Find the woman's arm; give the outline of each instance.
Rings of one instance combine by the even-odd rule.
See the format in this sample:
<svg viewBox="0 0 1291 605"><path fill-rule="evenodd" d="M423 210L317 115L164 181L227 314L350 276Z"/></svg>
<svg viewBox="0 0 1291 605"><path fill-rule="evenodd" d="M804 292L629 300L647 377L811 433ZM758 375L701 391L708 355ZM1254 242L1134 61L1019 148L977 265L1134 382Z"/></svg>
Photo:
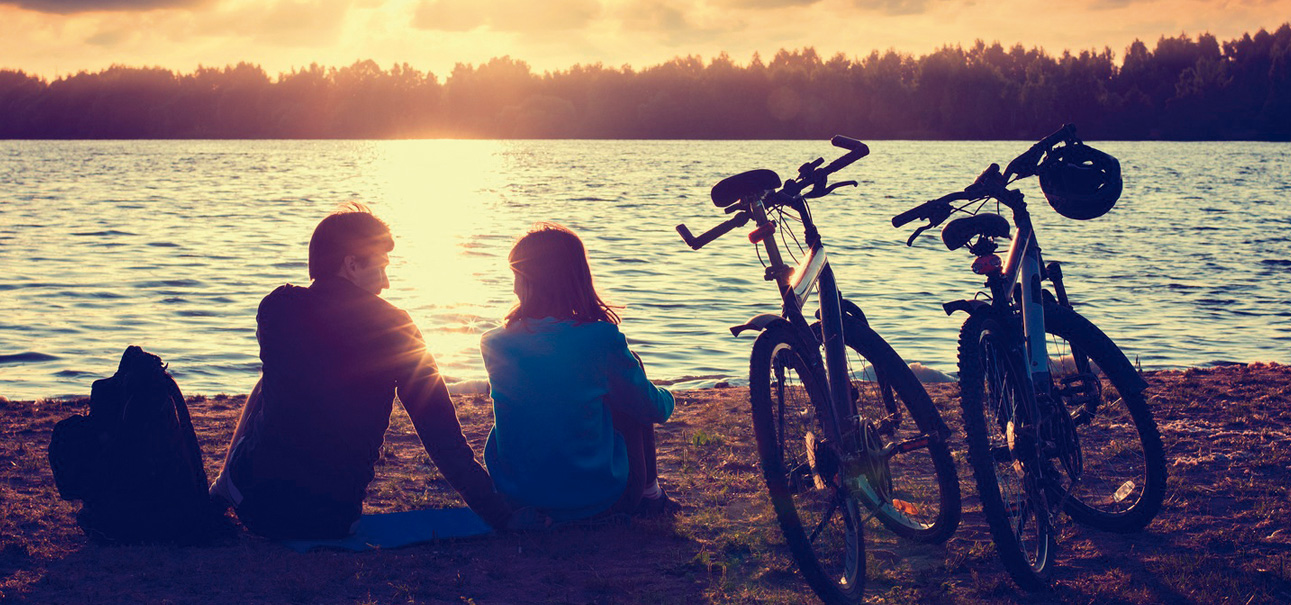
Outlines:
<svg viewBox="0 0 1291 605"><path fill-rule="evenodd" d="M605 356L609 378L611 404L615 409L642 423L662 423L670 417L674 408L674 398L669 391L651 383L647 377L641 359L629 349L626 338L615 328L607 340L608 350Z"/></svg>

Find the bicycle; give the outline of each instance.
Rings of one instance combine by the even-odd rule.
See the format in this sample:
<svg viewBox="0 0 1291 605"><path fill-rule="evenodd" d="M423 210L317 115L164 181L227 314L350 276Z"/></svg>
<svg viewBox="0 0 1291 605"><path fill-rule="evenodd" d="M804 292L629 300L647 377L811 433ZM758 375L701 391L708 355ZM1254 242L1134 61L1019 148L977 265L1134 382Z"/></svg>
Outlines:
<svg viewBox="0 0 1291 605"><path fill-rule="evenodd" d="M869 325L859 306L841 297L827 255L807 202L856 181L827 183L830 174L869 154L862 142L838 135L831 143L848 151L825 167L823 157L800 166L797 177L783 182L773 170L752 170L723 179L711 189L712 202L734 217L695 237L684 224L676 227L687 245L696 250L751 220L757 225L748 237L757 251L766 250L765 279L777 283L782 303L781 314L762 314L729 329L735 337L748 330L758 331L751 353L749 385L752 417L763 474L779 524L801 573L815 592L826 603L856 603L862 599L865 576L863 524L874 516L898 536L924 542L944 542L957 528L960 516L959 483L946 440L947 429L926 391L902 359ZM809 323L802 311L813 289L819 294L817 321ZM797 261L789 242L791 236L802 259L795 269L786 262L784 252ZM800 222L804 238L799 244L791 224Z"/></svg>
<svg viewBox="0 0 1291 605"><path fill-rule="evenodd" d="M1142 530L1159 512L1165 492L1166 470L1162 442L1143 394L1147 384L1112 340L1072 308L1059 262L1044 263L1023 194L1009 185L1035 175L1052 207L1067 219L1091 219L1110 211L1122 189L1118 161L1082 143L1069 123L1010 162L1003 173L992 163L968 188L919 205L891 219L895 228L916 220L927 220L906 241L910 246L923 231L941 224L954 213L966 213L943 227L942 241L950 251L965 247L974 255L973 272L986 277L987 297L945 303L945 313L968 312L958 340L961 406L969 457L986 517L1001 561L1017 584L1032 591L1046 588L1056 552L1057 515L1062 510L1078 523L1106 531L1126 533ZM996 253L996 239L1009 238L1010 227L1016 227L1004 262ZM1012 224L999 214L1001 205L1012 211ZM1052 292L1042 287L1042 279L1051 283Z"/></svg>

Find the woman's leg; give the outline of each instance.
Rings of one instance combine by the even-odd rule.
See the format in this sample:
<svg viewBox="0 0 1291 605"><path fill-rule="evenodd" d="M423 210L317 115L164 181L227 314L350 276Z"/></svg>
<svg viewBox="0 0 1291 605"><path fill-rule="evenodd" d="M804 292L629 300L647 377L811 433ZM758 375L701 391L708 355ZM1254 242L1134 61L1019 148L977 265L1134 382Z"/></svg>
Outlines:
<svg viewBox="0 0 1291 605"><path fill-rule="evenodd" d="M226 468L232 456L233 451L239 440L244 437L251 419L259 413L261 405L262 378L255 383L248 396L226 453L222 470Z"/></svg>
<svg viewBox="0 0 1291 605"><path fill-rule="evenodd" d="M613 420L614 428L623 438L626 446L629 465L627 486L622 498L610 510L617 513L630 513L637 510L643 497L647 491L657 487L657 455L655 447L654 426L650 424L642 424L615 416Z"/></svg>
<svg viewBox="0 0 1291 605"><path fill-rule="evenodd" d="M253 420L260 412L262 399L261 392L262 378L256 382L247 398L242 412L227 450L225 459L216 478L212 483L208 491L213 500L221 500L235 507L241 503L242 496L239 490L231 481L231 471L229 466L235 450L245 436L249 426Z"/></svg>

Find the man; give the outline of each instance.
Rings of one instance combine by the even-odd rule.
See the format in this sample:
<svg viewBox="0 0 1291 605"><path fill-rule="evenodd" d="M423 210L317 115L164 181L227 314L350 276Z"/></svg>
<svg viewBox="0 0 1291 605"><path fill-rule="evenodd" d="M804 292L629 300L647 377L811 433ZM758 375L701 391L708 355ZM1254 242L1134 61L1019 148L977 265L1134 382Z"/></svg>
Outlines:
<svg viewBox="0 0 1291 605"><path fill-rule="evenodd" d="M246 527L259 534L275 538L329 538L346 536L359 517L397 393L427 451L441 473L483 519L498 529L505 526L511 512L464 438L447 388L409 315L377 296L390 285L385 273L393 242L387 225L357 204L328 216L316 227L309 245L310 287L280 286L261 301L257 317L262 376L249 395L221 473L211 488L211 495L229 500Z"/></svg>

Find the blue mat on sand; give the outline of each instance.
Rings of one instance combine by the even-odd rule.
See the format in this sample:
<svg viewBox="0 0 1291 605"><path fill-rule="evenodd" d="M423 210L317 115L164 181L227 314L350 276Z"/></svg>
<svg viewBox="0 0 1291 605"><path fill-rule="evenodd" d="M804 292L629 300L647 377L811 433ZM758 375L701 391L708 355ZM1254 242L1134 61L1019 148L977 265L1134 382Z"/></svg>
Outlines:
<svg viewBox="0 0 1291 605"><path fill-rule="evenodd" d="M326 540L293 540L283 541L284 545L298 552L306 552L316 549L338 549L356 551L396 548L443 539L486 535L493 532L492 528L469 508L419 510L380 514L364 514L358 522L354 533L345 538Z"/></svg>

